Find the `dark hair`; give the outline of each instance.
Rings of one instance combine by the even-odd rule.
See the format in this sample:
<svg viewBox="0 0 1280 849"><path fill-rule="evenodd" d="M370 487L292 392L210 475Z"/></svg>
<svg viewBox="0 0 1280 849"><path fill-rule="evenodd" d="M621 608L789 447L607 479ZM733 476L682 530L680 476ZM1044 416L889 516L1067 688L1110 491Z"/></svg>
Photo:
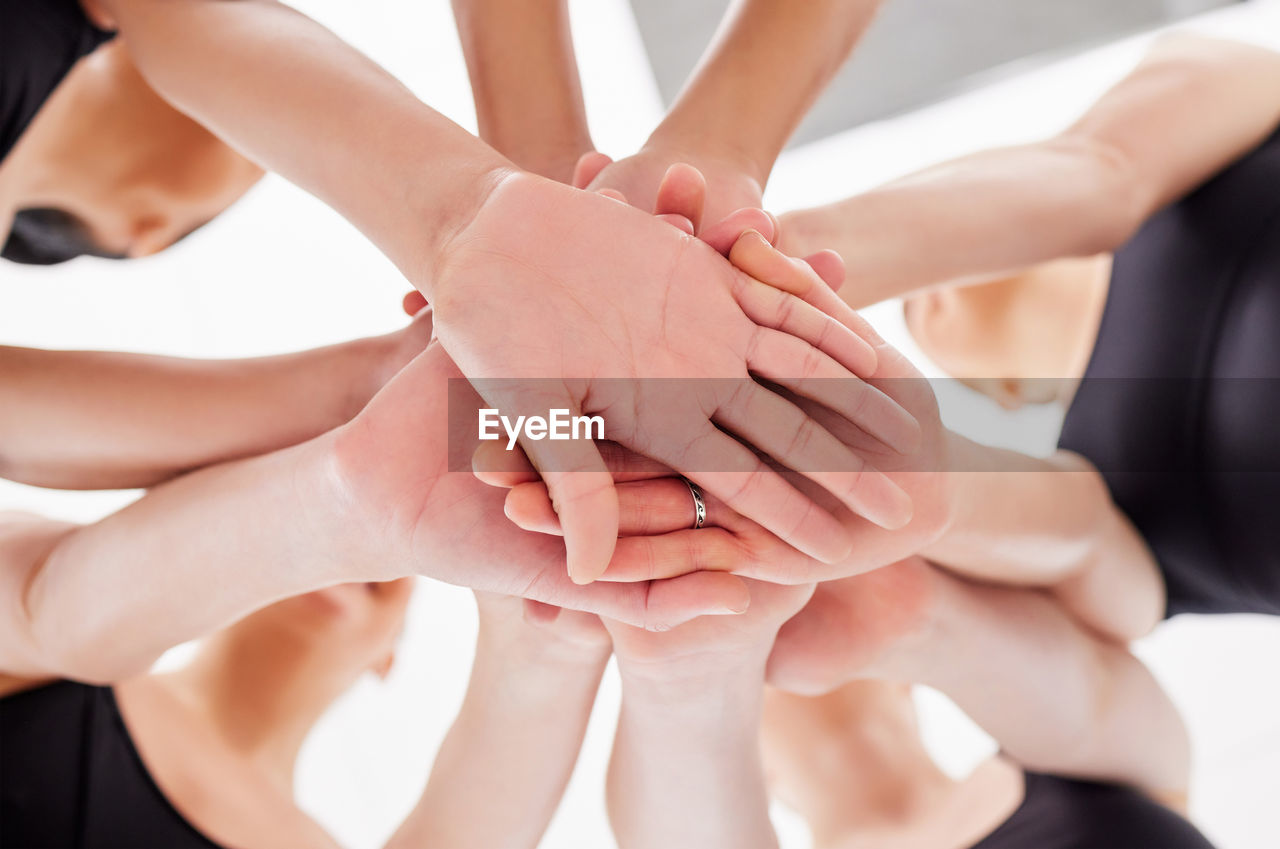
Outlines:
<svg viewBox="0 0 1280 849"><path fill-rule="evenodd" d="M83 255L122 260L124 255L107 252L94 243L85 224L71 213L55 208L30 208L17 211L14 217L11 230L0 253L3 258L19 263L41 265L59 264Z"/></svg>

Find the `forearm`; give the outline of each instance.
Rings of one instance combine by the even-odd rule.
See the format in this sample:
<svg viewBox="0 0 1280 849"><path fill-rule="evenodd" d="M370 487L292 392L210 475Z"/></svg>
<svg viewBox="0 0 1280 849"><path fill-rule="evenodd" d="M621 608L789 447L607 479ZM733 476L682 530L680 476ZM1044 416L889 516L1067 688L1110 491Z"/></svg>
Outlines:
<svg viewBox="0 0 1280 849"><path fill-rule="evenodd" d="M787 213L781 217L781 248L790 255L805 256L824 249L836 250L845 259L851 283L839 292L856 309L939 284L983 282L1053 259L1096 255L1113 250L1130 235L1138 217L1130 197L1129 174L1093 145L1081 139L1053 139L1045 142L986 151L933 167L865 193L829 205Z"/></svg>
<svg viewBox="0 0 1280 849"><path fill-rule="evenodd" d="M817 0L800 4L779 0L737 0L728 14L724 24L667 116L651 137L650 144L692 153L710 151L718 157L736 160L763 187L781 150L823 89L841 66L878 8L880 0Z"/></svg>
<svg viewBox="0 0 1280 849"><path fill-rule="evenodd" d="M988 280L1046 261L1115 251L1157 209L1189 192L1262 141L1280 122L1280 55L1252 47L1197 38L1177 37L1161 42L1135 71L1109 91L1067 130L1044 142L983 152L938 165L842 202L783 215L782 244L787 253L803 256L828 247L842 253L857 284L841 290L854 306L863 306L937 284Z"/></svg>
<svg viewBox="0 0 1280 849"><path fill-rule="evenodd" d="M950 455L957 470L949 473L955 512L941 537L921 553L929 559L960 574L983 581L1052 589L1084 623L1117 640L1128 641L1148 633L1164 613L1164 588L1157 564L1141 536L1112 500L1105 480L1085 459L1065 451L1044 459L981 445L950 433Z"/></svg>
<svg viewBox="0 0 1280 849"><path fill-rule="evenodd" d="M118 489L150 486L197 467L268 452L304 441L340 425L354 416L386 377L391 342L384 336L288 355L239 360L208 361L123 353L0 348L0 476L28 484L66 489Z"/></svg>
<svg viewBox="0 0 1280 849"><path fill-rule="evenodd" d="M569 182L579 156L593 149L588 128L566 0L453 0L453 7L472 86L480 137L522 168L562 182Z"/></svg>
<svg viewBox="0 0 1280 849"><path fill-rule="evenodd" d="M482 625L470 682L462 707L441 746L421 799L387 846L470 849L474 847L537 847L556 809L573 770L609 654L607 650L589 651L543 638L515 642L486 632Z"/></svg>
<svg viewBox="0 0 1280 849"><path fill-rule="evenodd" d="M768 815L768 802L758 744L765 658L725 656L721 663L697 669L628 668L621 660L623 700L608 777L607 798L611 823L620 849L663 849L674 846L738 849L778 846Z"/></svg>
<svg viewBox="0 0 1280 849"><path fill-rule="evenodd" d="M883 658L875 675L930 685L945 693L997 741L1005 753L1031 769L1131 784L1163 798L1175 798L1187 788L1190 755L1188 737L1178 712L1149 671L1126 649L1103 639L1075 621L1052 597L1039 591L1010 589L968 582L934 570L933 617L926 636Z"/></svg>
<svg viewBox="0 0 1280 849"><path fill-rule="evenodd" d="M373 62L304 15L271 0L104 0L130 45L130 51L143 75L161 94L269 170L276 171L323 200L358 227L428 296L432 295L431 265L442 244L469 220L509 162L474 137L422 103L410 91Z"/></svg>
<svg viewBox="0 0 1280 849"><path fill-rule="evenodd" d="M313 441L281 452L204 469L160 486L133 504L95 524L78 527L20 518L5 525L0 593L5 609L0 670L26 677L57 676L100 682L112 682L144 671L164 650L213 630L275 600L347 580L389 579L380 562L348 556L340 536L341 514L330 497L331 488L320 444Z"/></svg>

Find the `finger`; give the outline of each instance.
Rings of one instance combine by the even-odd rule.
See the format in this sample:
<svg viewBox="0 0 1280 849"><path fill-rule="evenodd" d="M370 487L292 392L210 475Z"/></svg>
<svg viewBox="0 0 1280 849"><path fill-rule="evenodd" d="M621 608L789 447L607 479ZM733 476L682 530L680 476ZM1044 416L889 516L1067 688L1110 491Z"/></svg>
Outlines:
<svg viewBox="0 0 1280 849"><path fill-rule="evenodd" d="M807 262L789 257L777 250L758 231L745 231L730 250L729 259L742 271L771 286L803 298L815 288L822 284L822 280Z"/></svg>
<svg viewBox="0 0 1280 849"><path fill-rule="evenodd" d="M529 460L519 445L510 450L506 449L505 444L499 441L482 441L472 456L472 471L480 481L488 485L503 488L510 488L523 483L540 480L537 470Z"/></svg>
<svg viewBox="0 0 1280 849"><path fill-rule="evenodd" d="M707 191L706 179L698 169L688 164L676 163L669 168L660 182L653 212L659 216L670 214L681 215L693 223L695 231L700 228Z"/></svg>
<svg viewBox="0 0 1280 849"><path fill-rule="evenodd" d="M518 444L509 452L501 441L485 441L480 443L472 457L472 468L478 479L491 486L509 488L525 483L540 481L539 474ZM616 483L670 477L675 474L669 467L611 441L604 441L596 443L602 458Z"/></svg>
<svg viewBox="0 0 1280 849"><path fill-rule="evenodd" d="M759 233L745 232L733 246L728 255L736 267L757 280L772 287L784 290L799 297L839 321L874 347L883 341L870 324L838 296L807 262L787 257L775 248Z"/></svg>
<svg viewBox="0 0 1280 849"><path fill-rule="evenodd" d="M704 528L696 530L685 529L661 535L628 537L620 539L609 567L601 578L602 582L629 583L666 579L699 572L732 572L744 559L743 552L730 532L717 528Z"/></svg>
<svg viewBox="0 0 1280 849"><path fill-rule="evenodd" d="M606 465L617 482L625 482L670 477L676 474L669 466L633 451L615 442L605 441L596 444Z"/></svg>
<svg viewBox="0 0 1280 849"><path fill-rule="evenodd" d="M682 474L698 483L704 491L713 494L729 509L757 523L801 551L826 563L834 563L848 556L852 546L851 534L833 515L793 487L749 449L705 420L702 428L689 427L684 431L690 434L681 455L671 464Z"/></svg>
<svg viewBox="0 0 1280 849"><path fill-rule="evenodd" d="M824 488L855 513L886 529L898 529L910 522L913 504L908 494L882 473L872 467L860 456L797 407L778 395L753 384L745 386L715 413L715 421L755 447Z"/></svg>
<svg viewBox="0 0 1280 849"><path fill-rule="evenodd" d="M619 202L624 204L628 204L627 198L621 191L607 188L597 189L596 193L602 196Z"/></svg>
<svg viewBox="0 0 1280 849"><path fill-rule="evenodd" d="M746 315L759 326L781 331L804 341L826 354L851 372L851 376L869 377L875 374L878 360L873 344L829 314L796 296L764 284L754 279L743 277L735 292L735 298Z"/></svg>
<svg viewBox="0 0 1280 849"><path fill-rule="evenodd" d="M676 227L690 236L696 236L696 229L692 221L683 215L672 213L657 215L656 217Z"/></svg>
<svg viewBox="0 0 1280 849"><path fill-rule="evenodd" d="M681 478L667 478L622 483L617 486L620 514L619 537L665 534L694 527L696 508L689 485ZM504 509L508 518L522 529L550 535L561 535L559 523L545 486L538 482L517 485L507 496ZM713 525L723 512L716 499L704 495L706 511L705 526Z"/></svg>
<svg viewBox="0 0 1280 849"><path fill-rule="evenodd" d="M776 215L766 210L765 213L768 217L771 223L771 229L767 231L761 231L769 241L771 245L776 246L781 236L781 225L779 220Z"/></svg>
<svg viewBox="0 0 1280 849"><path fill-rule="evenodd" d="M595 151L591 151L581 156L576 163L572 179L573 188L584 189L591 184L605 167L612 163L612 159L608 155Z"/></svg>
<svg viewBox="0 0 1280 849"><path fill-rule="evenodd" d="M552 440L534 438L526 429L520 428L519 444L547 486L564 532L569 577L578 583L589 583L604 571L611 557L618 531L618 501L612 478L594 442L589 439ZM581 412L565 389L550 389L524 381L498 394L503 402L492 404L513 420L520 421L517 417L546 416L550 410L565 409L573 416Z"/></svg>
<svg viewBox="0 0 1280 849"><path fill-rule="evenodd" d="M750 593L744 582L735 576L722 573L705 573L686 575L666 581L627 583L600 582L585 586L574 584L560 569L550 569L539 573L523 590L524 597L552 606L591 613L648 630L666 630L703 615L725 615L743 612L750 605Z"/></svg>
<svg viewBox="0 0 1280 849"><path fill-rule="evenodd" d="M735 244L745 231L753 231L766 235L772 233L773 222L768 213L756 208L745 208L736 211L720 221L707 226L699 234L699 238L710 245L721 254L727 256Z"/></svg>
<svg viewBox="0 0 1280 849"><path fill-rule="evenodd" d="M751 602L750 589L741 578L722 572L696 572L668 580L656 581L648 585L644 626L649 631L666 631L701 615L726 615L741 614L749 608Z"/></svg>
<svg viewBox="0 0 1280 849"><path fill-rule="evenodd" d="M531 624L545 626L554 623L561 613L560 607L529 599L523 599L523 618Z"/></svg>
<svg viewBox="0 0 1280 849"><path fill-rule="evenodd" d="M415 316L424 308L428 305L427 298L416 290L413 290L405 295L402 301L402 307L405 313L411 317Z"/></svg>
<svg viewBox="0 0 1280 849"><path fill-rule="evenodd" d="M822 352L796 337L766 328L758 328L746 359L750 371L803 397L816 402L838 414L890 448L901 453L913 452L923 439L922 429L916 418L889 396L867 382L849 376L845 368Z"/></svg>
<svg viewBox="0 0 1280 849"><path fill-rule="evenodd" d="M824 282L834 291L838 292L846 280L846 268L843 258L836 252L832 250L824 250L804 258L804 260Z"/></svg>

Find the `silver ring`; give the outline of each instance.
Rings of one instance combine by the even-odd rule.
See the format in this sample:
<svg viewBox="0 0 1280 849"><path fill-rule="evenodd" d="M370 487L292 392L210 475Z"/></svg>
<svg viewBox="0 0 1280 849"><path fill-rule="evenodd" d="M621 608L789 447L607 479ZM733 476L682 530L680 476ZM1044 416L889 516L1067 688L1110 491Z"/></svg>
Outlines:
<svg viewBox="0 0 1280 849"><path fill-rule="evenodd" d="M705 523L707 514L705 502L702 491L699 486L692 481L686 478L682 478L688 487L694 502L695 516L692 529L698 529L703 527Z"/></svg>

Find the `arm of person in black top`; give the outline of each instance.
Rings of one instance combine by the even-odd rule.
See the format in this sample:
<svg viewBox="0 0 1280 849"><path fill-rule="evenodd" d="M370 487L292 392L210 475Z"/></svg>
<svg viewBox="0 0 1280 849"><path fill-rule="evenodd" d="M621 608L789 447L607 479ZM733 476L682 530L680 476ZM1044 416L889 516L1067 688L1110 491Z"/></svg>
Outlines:
<svg viewBox="0 0 1280 849"><path fill-rule="evenodd" d="M770 682L784 689L808 694L830 691L853 679L877 678L929 685L949 696L1015 760L1032 770L1132 785L1171 807L1185 809L1190 769L1190 743L1179 712L1148 669L1126 648L1085 627L1049 593L964 580L915 557L862 576L820 584L808 606L781 629L769 666Z"/></svg>
<svg viewBox="0 0 1280 849"><path fill-rule="evenodd" d="M805 256L826 247L838 251L848 263L851 283L840 292L856 308L943 283L969 283L1001 277L1048 260L1112 252L1125 242L1152 213L1190 191L1265 140L1280 124L1280 54L1250 45L1175 34L1160 39L1137 69L1101 97L1080 119L1058 135L1041 142L986 151L947 162L839 202L783 215L779 246L790 256Z"/></svg>
<svg viewBox="0 0 1280 849"><path fill-rule="evenodd" d="M425 310L411 325L394 333L292 354L237 360L199 360L115 352L63 351L0 347L0 477L32 485L66 489L125 489L152 486L186 471L216 463L265 453L310 439L349 421L390 377L426 347L431 337L431 313Z"/></svg>
<svg viewBox="0 0 1280 849"><path fill-rule="evenodd" d="M666 627L700 614L738 610L745 590L734 576L704 573L665 582L575 584L565 572L565 548L562 541L521 531L502 517L503 494L465 473L450 473L450 411L472 422L484 402L465 393L467 383L438 345L433 344L393 378L352 421L306 442L268 454L207 467L158 485L132 504L88 526L7 513L0 524L0 672L29 678L60 677L108 683L145 671L165 649L214 630L276 600L343 582L380 581L418 574L490 592L524 596L558 606L601 613L642 626ZM481 442L461 443L465 457Z"/></svg>

